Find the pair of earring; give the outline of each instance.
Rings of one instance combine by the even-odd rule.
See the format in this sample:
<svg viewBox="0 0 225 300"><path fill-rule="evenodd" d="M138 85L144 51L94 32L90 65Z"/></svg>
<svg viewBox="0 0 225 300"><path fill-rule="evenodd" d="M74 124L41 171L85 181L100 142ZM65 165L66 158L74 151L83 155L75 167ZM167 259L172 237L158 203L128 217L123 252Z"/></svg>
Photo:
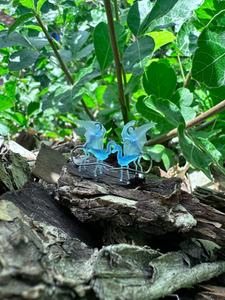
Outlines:
<svg viewBox="0 0 225 300"><path fill-rule="evenodd" d="M81 166L96 165L94 172L94 176L97 176L97 169L100 165L100 174L102 174L102 166L115 169L121 169L121 174L120 181L124 180L123 179L123 170L127 170L128 185L129 183L129 171L141 174L145 174L149 172L152 166L152 160L149 154L142 151L143 146L147 140L146 136L146 132L157 123L151 123L143 125L135 130L135 126L134 128L135 120L131 121L125 125L122 131L123 148L119 145L113 140L108 143L106 151L103 149L104 147L103 141L106 131L104 127L100 122L75 120L77 121L75 122L86 129L85 138L86 136L86 142L82 147L81 145L77 146L72 150L71 157L72 160L75 165L79 166L79 171L81 171ZM118 168L115 168L102 162L111 154L117 152L117 156L118 164L122 167ZM81 164L74 161L74 152L80 147L84 152L85 156ZM143 155L147 155L150 160L150 165L148 170L144 173L140 161ZM95 163L86 163L87 159L90 155L91 152L96 158L97 162ZM135 165L135 169L129 168L129 165L132 161ZM140 167L141 171L138 170L138 166Z"/></svg>

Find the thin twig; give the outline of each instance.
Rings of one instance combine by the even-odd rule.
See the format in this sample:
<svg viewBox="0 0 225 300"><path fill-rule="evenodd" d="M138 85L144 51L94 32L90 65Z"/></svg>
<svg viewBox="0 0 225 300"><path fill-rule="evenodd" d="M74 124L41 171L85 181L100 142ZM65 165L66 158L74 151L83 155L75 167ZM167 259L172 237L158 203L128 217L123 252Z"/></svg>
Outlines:
<svg viewBox="0 0 225 300"><path fill-rule="evenodd" d="M122 79L122 65L120 59L119 51L117 41L115 30L113 17L110 0L104 0L104 4L106 12L110 37L111 44L113 53L113 58L114 56L116 70L117 80L118 87L119 99L120 104L124 122L125 124L129 121L128 120L126 105L124 99L124 93Z"/></svg>
<svg viewBox="0 0 225 300"><path fill-rule="evenodd" d="M184 83L185 81L185 77L182 65L179 54L177 52L177 57L179 64L181 72L183 79Z"/></svg>
<svg viewBox="0 0 225 300"><path fill-rule="evenodd" d="M186 88L188 87L191 80L191 69L190 69L186 78L183 84L183 87Z"/></svg>
<svg viewBox="0 0 225 300"><path fill-rule="evenodd" d="M205 112L198 116L192 120L186 123L186 129L189 129L195 126L209 118L215 115L216 115L224 110L225 110L225 100L222 101L222 102ZM145 143L145 146L150 146L161 143L177 136L177 128L174 129L166 134L161 135L161 136L154 139L150 140Z"/></svg>
<svg viewBox="0 0 225 300"><path fill-rule="evenodd" d="M52 48L54 53L60 64L61 68L65 74L66 77L68 81L71 85L74 85L74 80L73 78L68 71L67 67L66 66L58 52L56 47L47 30L39 15L36 15L36 18L44 33L48 41ZM94 120L93 116L91 114L88 109L88 108L85 103L83 99L81 99L81 102L85 111L91 120Z"/></svg>

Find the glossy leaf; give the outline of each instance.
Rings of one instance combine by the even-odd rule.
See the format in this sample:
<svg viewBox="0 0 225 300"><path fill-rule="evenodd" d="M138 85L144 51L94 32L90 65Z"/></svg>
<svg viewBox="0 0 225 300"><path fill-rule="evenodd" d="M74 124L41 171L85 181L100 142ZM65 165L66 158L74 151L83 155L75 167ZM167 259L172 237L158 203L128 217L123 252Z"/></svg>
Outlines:
<svg viewBox="0 0 225 300"><path fill-rule="evenodd" d="M90 66L83 69L77 74L76 81L76 86L82 87L84 84L101 75L100 67L97 61L94 61Z"/></svg>
<svg viewBox="0 0 225 300"><path fill-rule="evenodd" d="M102 73L113 60L113 55L110 38L108 27L107 23L101 22L95 28L93 37L94 39L94 45L96 56L101 68ZM124 27L117 22L116 21L114 22L119 51L121 51L123 48L125 44L126 40L126 33Z"/></svg>
<svg viewBox="0 0 225 300"><path fill-rule="evenodd" d="M46 0L39 0L37 3L37 12L39 12L42 6Z"/></svg>
<svg viewBox="0 0 225 300"><path fill-rule="evenodd" d="M160 162L162 158L162 156L165 150L165 147L162 145L159 144L155 145L151 147L145 147L144 145L143 150L143 152L146 152L151 156L152 160L157 161L155 162Z"/></svg>
<svg viewBox="0 0 225 300"><path fill-rule="evenodd" d="M131 31L135 36L139 36L141 33L142 25L145 20L150 13L153 7L153 3L152 5L151 1L146 0L143 0L141 1L137 1L137 2L133 4L128 13L127 19L127 23Z"/></svg>
<svg viewBox="0 0 225 300"><path fill-rule="evenodd" d="M190 106L192 104L193 98L193 94L186 88L180 88L172 95L171 99L171 103L172 102L178 106L178 107L185 106Z"/></svg>
<svg viewBox="0 0 225 300"><path fill-rule="evenodd" d="M196 51L193 60L192 75L194 79L203 83L210 87L218 87L225 84L224 72L225 58L224 38L225 24L225 10L224 10L213 18L209 24L202 32L200 35L197 43L199 48Z"/></svg>
<svg viewBox="0 0 225 300"><path fill-rule="evenodd" d="M150 26L148 30L154 30L176 25L176 31L178 31L182 24L186 21L193 15L193 11L197 9L204 1L205 0L188 0L190 1L184 0L178 0L178 1L174 6L167 14L160 18L159 18L153 22Z"/></svg>
<svg viewBox="0 0 225 300"><path fill-rule="evenodd" d="M172 125L176 127L181 123L185 126L185 122L183 117L179 109L175 104L168 100L158 98L158 99L153 95L149 96L144 99L144 104L145 102L146 106L155 111L163 115Z"/></svg>
<svg viewBox="0 0 225 300"><path fill-rule="evenodd" d="M184 132L185 128L184 124L180 124L178 127L178 132L179 144L183 155L187 161L195 167L199 169L204 172L206 176L212 180L208 165L209 165L210 157L203 151L195 145L191 139L185 136L184 137Z"/></svg>
<svg viewBox="0 0 225 300"><path fill-rule="evenodd" d="M174 159L174 155L175 153L171 150L169 148L165 148L164 152L162 156L162 160L165 167L167 171L173 166L174 166L175 162Z"/></svg>
<svg viewBox="0 0 225 300"><path fill-rule="evenodd" d="M165 45L175 40L176 38L173 34L172 32L166 31L155 31L147 34L153 38L155 43L155 47L154 51L158 50L161 46Z"/></svg>
<svg viewBox="0 0 225 300"><path fill-rule="evenodd" d="M188 107L184 105L181 105L180 108L181 113L186 123L194 119L196 115L196 114L195 110L191 107Z"/></svg>
<svg viewBox="0 0 225 300"><path fill-rule="evenodd" d="M10 100L14 102L15 98L16 89L17 81L12 81L14 82L7 81L9 82L6 82L5 86L5 90L7 94L10 99Z"/></svg>
<svg viewBox="0 0 225 300"><path fill-rule="evenodd" d="M138 88L138 83L139 83L142 76L140 75L138 76L131 76L130 80L128 82L124 91L124 93L125 95L131 92L133 92L136 87Z"/></svg>
<svg viewBox="0 0 225 300"><path fill-rule="evenodd" d="M36 37L29 37L28 40L31 45L38 50L40 50L44 47L49 44L48 40L46 38Z"/></svg>
<svg viewBox="0 0 225 300"><path fill-rule="evenodd" d="M199 33L192 24L186 23L184 23L181 27L178 33L177 38L177 45L179 49L183 54L185 56L190 56L194 53L197 48L197 39L199 35Z"/></svg>
<svg viewBox="0 0 225 300"><path fill-rule="evenodd" d="M152 129L155 135L160 135L165 133L173 129L175 127L169 123L166 118L163 117L160 113L156 111L151 109L147 106L146 105L143 100L144 100L145 96L140 96L137 101L136 106L136 107L137 112L141 115L141 117L145 119L149 122L155 122L157 123Z"/></svg>
<svg viewBox="0 0 225 300"><path fill-rule="evenodd" d="M77 54L81 49L87 40L89 36L89 33L86 31L77 31L79 32L74 32L69 34L67 37L67 42L70 48L70 50L72 54L74 59L76 59L76 56Z"/></svg>
<svg viewBox="0 0 225 300"><path fill-rule="evenodd" d="M14 102L8 97L4 95L0 94L0 111L3 111L14 106Z"/></svg>
<svg viewBox="0 0 225 300"><path fill-rule="evenodd" d="M132 32L135 36L139 36L145 32L148 28L151 23L156 19L161 17L170 11L177 2L179 0L158 0L153 6L151 2L149 1L144 0L144 1L137 2L133 5L129 11L127 21L128 25Z"/></svg>
<svg viewBox="0 0 225 300"><path fill-rule="evenodd" d="M197 24L197 22L193 22L193 24L197 26L196 28L199 30L202 30L209 22L213 17L221 11L225 9L225 1L211 0L205 0L203 4L195 11L195 14L199 21Z"/></svg>
<svg viewBox="0 0 225 300"><path fill-rule="evenodd" d="M9 61L9 71L17 71L28 68L30 66L36 61L39 55L40 54L36 51L35 51L28 49L23 49L25 50L20 50L15 52L10 56Z"/></svg>
<svg viewBox="0 0 225 300"><path fill-rule="evenodd" d="M127 74L131 73L135 76L141 75L144 71L144 69L153 54L155 46L154 40L152 37L148 36L142 36L127 48L124 54L122 61L123 66Z"/></svg>
<svg viewBox="0 0 225 300"><path fill-rule="evenodd" d="M79 51L78 52L76 56L76 59L80 59L85 57L93 52L94 48L94 45L92 44L91 44L87 45L87 46L83 48Z"/></svg>
<svg viewBox="0 0 225 300"><path fill-rule="evenodd" d="M56 105L61 113L71 113L71 114L75 113L77 104L82 98L83 91L79 89L81 88L74 86L66 89L58 94L56 90L56 94L54 98Z"/></svg>
<svg viewBox="0 0 225 300"><path fill-rule="evenodd" d="M16 20L10 27L8 31L8 35L13 32L16 28L24 22L30 19L36 15L32 13L27 13L25 14L24 14L17 19Z"/></svg>
<svg viewBox="0 0 225 300"><path fill-rule="evenodd" d="M35 10L34 3L34 1L32 0L18 0L20 4L21 4L26 7L30 9Z"/></svg>
<svg viewBox="0 0 225 300"><path fill-rule="evenodd" d="M209 89L209 94L212 99L213 103L213 105L217 105L218 104L225 99L225 86L220 86L222 87Z"/></svg>
<svg viewBox="0 0 225 300"><path fill-rule="evenodd" d="M1 123L1 120L0 123L0 135L5 136L7 136L10 131L10 128L6 125Z"/></svg>
<svg viewBox="0 0 225 300"><path fill-rule="evenodd" d="M152 62L149 66L144 74L143 79L143 85L145 90L148 95L152 95L152 94L156 96L156 98L170 99L175 89L177 83L177 79L176 74L172 68L167 66L166 64L157 62Z"/></svg>

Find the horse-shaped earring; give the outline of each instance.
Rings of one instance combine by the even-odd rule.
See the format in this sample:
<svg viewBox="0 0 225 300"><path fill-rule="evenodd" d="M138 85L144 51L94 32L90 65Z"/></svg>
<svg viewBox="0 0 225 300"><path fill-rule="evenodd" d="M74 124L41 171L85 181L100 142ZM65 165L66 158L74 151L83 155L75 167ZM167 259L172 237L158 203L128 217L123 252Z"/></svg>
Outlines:
<svg viewBox="0 0 225 300"><path fill-rule="evenodd" d="M122 147L119 145L117 145L113 148L112 153L117 152L117 157L118 163L121 167L121 174L120 181L124 180L123 179L123 170L127 170L127 174L128 182L129 185L129 171L132 171L136 173L140 173L144 174L149 172L152 166L152 160L149 154L142 151L143 145L147 142L146 133L149 129L153 127L156 123L149 123L135 129L134 125L136 121L133 120L126 124L123 129L122 133L123 145L123 156L122 153ZM149 169L145 172L143 172L143 169L140 163L141 158L145 155L149 156L150 164ZM135 166L135 170L129 168L129 163L133 162ZM141 171L137 170L139 164Z"/></svg>
<svg viewBox="0 0 225 300"><path fill-rule="evenodd" d="M106 151L103 150L104 146L103 141L106 131L104 127L100 122L76 120L76 123L80 125L86 129L85 135L86 139L86 143L82 146L82 145L77 146L72 150L71 157L72 160L75 165L79 166L79 171L81 171L81 166L96 165L96 167L94 171L94 175L96 178L97 174L97 169L99 165L100 167L100 174L102 174L102 165L108 167L112 168L112 167L108 165L103 163L104 160L108 158L108 157L111 153L111 147L117 144L116 143L115 141L111 141L108 143ZM79 148L83 150L85 155L84 160L80 164L75 162L73 154ZM95 163L86 163L87 158L91 155L89 154L91 153L97 158L97 162Z"/></svg>

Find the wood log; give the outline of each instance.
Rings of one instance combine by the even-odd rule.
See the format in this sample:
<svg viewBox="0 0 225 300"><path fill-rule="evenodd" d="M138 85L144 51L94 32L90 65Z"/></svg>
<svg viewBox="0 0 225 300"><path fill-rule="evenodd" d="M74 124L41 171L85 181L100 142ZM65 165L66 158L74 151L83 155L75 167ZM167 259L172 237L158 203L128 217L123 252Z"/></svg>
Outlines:
<svg viewBox="0 0 225 300"><path fill-rule="evenodd" d="M126 177L122 183L119 180L120 175L118 170L113 170L102 167L103 172L95 178L93 175L93 168L82 168L80 173L77 166L70 162L64 167L62 175L59 179L55 198L60 204L69 208L73 215L82 222L100 222L104 232L103 237L105 245L123 242L141 244L146 242L146 235L151 236L163 235L173 232L181 233L185 237L194 237L209 240L214 242L221 246L225 246L225 214L218 209L200 202L195 196L181 190L180 187L181 180L176 178L156 180L148 178L139 185L135 186L135 180L128 186ZM137 235L144 237L144 240L138 240ZM139 232L134 237L131 232ZM106 184L110 181L110 185ZM215 192L211 194L215 196Z"/></svg>

